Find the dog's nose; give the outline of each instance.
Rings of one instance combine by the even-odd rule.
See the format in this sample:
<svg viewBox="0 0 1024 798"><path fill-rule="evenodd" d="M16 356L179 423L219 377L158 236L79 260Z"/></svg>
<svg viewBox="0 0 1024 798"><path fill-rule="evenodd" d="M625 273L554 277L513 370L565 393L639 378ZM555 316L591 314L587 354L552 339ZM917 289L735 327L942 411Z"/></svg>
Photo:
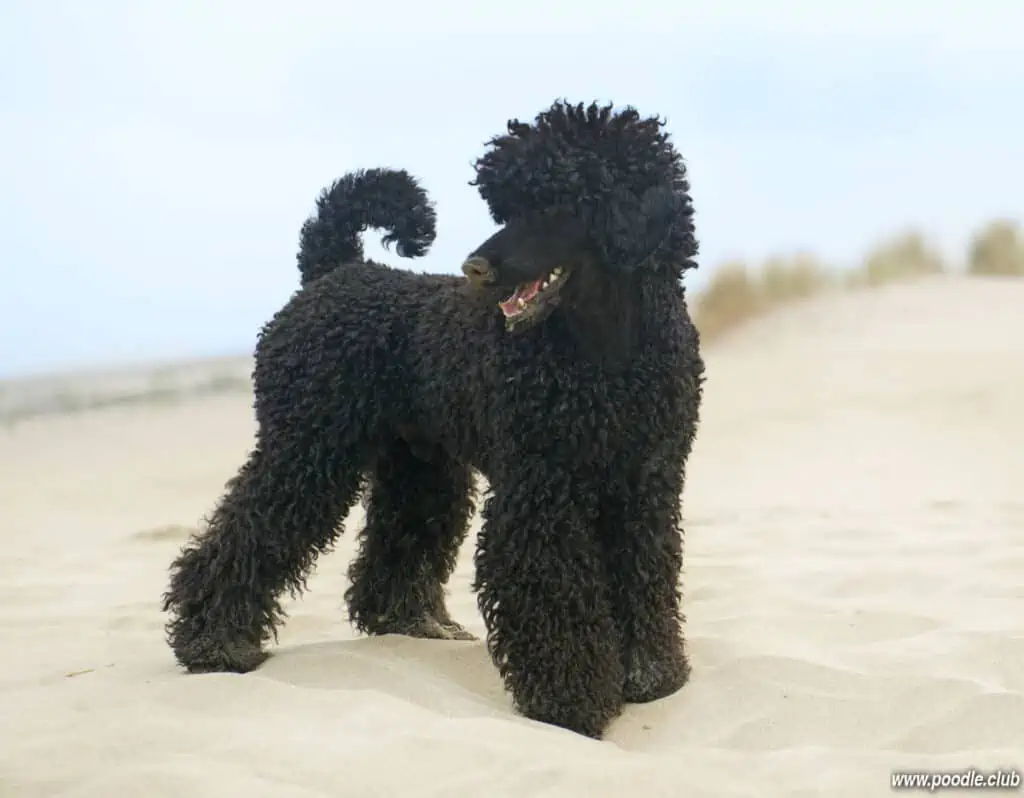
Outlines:
<svg viewBox="0 0 1024 798"><path fill-rule="evenodd" d="M481 285L487 285L495 282L496 276L493 268L487 259L479 256L474 256L467 259L462 266L462 270L464 274L471 282Z"/></svg>

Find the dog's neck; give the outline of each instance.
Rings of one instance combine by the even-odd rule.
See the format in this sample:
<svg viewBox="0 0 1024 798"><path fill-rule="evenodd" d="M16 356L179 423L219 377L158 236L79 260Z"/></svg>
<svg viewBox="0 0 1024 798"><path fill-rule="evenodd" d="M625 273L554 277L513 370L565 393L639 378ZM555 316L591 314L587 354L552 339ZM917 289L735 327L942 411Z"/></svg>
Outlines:
<svg viewBox="0 0 1024 798"><path fill-rule="evenodd" d="M611 373L622 373L637 358L641 347L658 346L659 337L666 324L665 309L670 303L681 301L681 289L670 278L653 275L603 275L600 279L582 280L573 300L561 309L568 331L585 357Z"/></svg>

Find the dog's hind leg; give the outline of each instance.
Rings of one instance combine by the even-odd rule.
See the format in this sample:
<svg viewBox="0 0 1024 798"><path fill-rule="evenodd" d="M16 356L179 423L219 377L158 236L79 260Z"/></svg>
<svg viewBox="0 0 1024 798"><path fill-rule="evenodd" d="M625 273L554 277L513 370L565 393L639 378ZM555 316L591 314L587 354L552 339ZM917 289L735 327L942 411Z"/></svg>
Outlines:
<svg viewBox="0 0 1024 798"><path fill-rule="evenodd" d="M172 565L170 587L164 597L164 609L172 614L168 626L169 642L179 662L193 672L214 671L246 672L258 666L268 655L261 649L284 614L277 597L284 591L299 592L314 561L335 540L338 525L353 504L361 483L363 462L350 450L334 448L325 441L297 441L276 436L262 436L247 462L227 485L227 492L209 518L206 530L188 543Z"/></svg>
<svg viewBox="0 0 1024 798"><path fill-rule="evenodd" d="M445 603L444 588L456 564L459 548L466 535L469 517L473 511L471 472L453 459L440 446L417 441L415 448L400 438L385 446L371 472L366 525L360 536L360 550L349 570L351 585L346 594L350 618L357 629L367 634L402 634L415 637L470 640L474 637L450 618Z"/></svg>

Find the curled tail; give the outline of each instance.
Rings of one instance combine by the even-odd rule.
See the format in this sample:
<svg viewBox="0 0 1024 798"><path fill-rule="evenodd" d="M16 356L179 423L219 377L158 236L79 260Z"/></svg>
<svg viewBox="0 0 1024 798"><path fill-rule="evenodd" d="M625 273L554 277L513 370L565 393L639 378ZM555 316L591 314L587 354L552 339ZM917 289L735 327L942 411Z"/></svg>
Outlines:
<svg viewBox="0 0 1024 798"><path fill-rule="evenodd" d="M300 244L297 259L302 285L308 284L343 264L363 260L362 233L368 228L378 228L387 231L382 240L385 247L395 242L399 256L412 258L424 255L434 240L436 233L436 212L426 192L407 171L389 169L367 169L348 173L323 190L317 199L315 214L305 221L300 232Z"/></svg>

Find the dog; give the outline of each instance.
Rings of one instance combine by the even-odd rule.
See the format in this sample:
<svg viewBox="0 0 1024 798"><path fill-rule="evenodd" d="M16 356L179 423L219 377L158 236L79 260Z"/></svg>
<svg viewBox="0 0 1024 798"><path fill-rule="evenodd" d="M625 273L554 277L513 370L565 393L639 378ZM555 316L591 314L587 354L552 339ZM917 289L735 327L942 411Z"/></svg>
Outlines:
<svg viewBox="0 0 1024 798"><path fill-rule="evenodd" d="M268 656L263 648L283 618L280 595L300 591L317 556L335 541L339 524L365 489L368 507L345 597L352 624L363 633L461 640L473 637L447 611L444 592L474 509L473 472L482 472L489 484L475 556L475 590L487 633L487 648L521 715L599 739L626 702L653 701L679 691L689 676L678 587L682 563L681 497L686 463L697 431L704 373L698 334L688 315L682 278L698 255L687 170L658 117L641 117L635 109L558 101L528 124L513 119L477 162L474 182L500 229L467 256L462 277L414 274L363 260L358 238L367 225L384 226L402 254L421 255L433 238L434 210L409 173L386 170L350 175L325 190L301 233L298 261L304 285L259 333L254 373L257 444L206 523L175 560L164 599L170 646L189 671L250 671Z"/></svg>

